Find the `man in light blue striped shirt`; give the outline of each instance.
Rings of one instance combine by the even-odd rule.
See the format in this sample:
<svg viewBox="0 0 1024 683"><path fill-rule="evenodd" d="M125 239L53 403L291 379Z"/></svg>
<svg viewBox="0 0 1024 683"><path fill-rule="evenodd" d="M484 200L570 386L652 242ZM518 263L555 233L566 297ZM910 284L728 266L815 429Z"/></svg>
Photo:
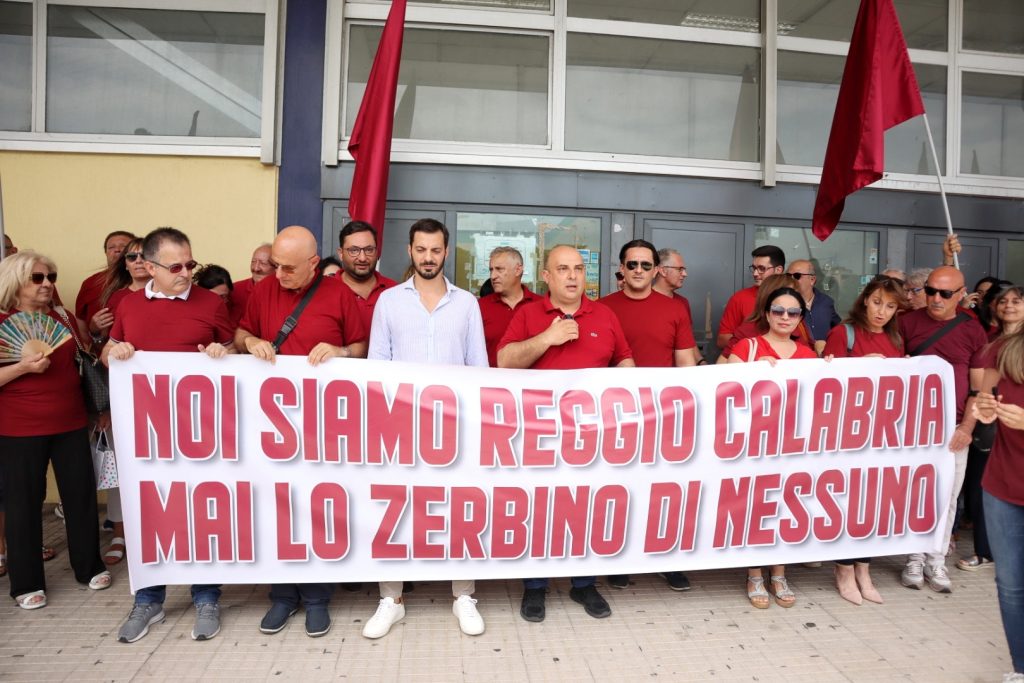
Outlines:
<svg viewBox="0 0 1024 683"><path fill-rule="evenodd" d="M481 316L476 298L468 292L454 286L442 274L448 252L449 232L443 224L433 219L422 219L411 225L409 251L414 273L407 281L383 292L378 300L372 320L368 358L372 360L393 360L422 363L489 367ZM389 581L379 583L381 598L377 611L367 622L363 630L364 638L380 638L387 634L392 626L406 616L402 597L403 581ZM475 589L474 580L452 581L453 613L458 619L460 628L466 635L478 635L484 632L484 623L471 596Z"/></svg>

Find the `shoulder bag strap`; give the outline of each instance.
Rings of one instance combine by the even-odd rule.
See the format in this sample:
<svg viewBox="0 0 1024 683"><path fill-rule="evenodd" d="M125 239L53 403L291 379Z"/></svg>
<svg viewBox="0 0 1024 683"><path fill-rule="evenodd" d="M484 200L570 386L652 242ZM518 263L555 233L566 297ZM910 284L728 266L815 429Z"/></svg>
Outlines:
<svg viewBox="0 0 1024 683"><path fill-rule="evenodd" d="M297 325L300 316L322 281L324 276L320 275L313 283L291 313L285 320L281 328L272 344L277 353L285 341Z"/></svg>
<svg viewBox="0 0 1024 683"><path fill-rule="evenodd" d="M844 323L847 344L846 345L848 353L852 353L855 342L855 331L853 325L849 323Z"/></svg>
<svg viewBox="0 0 1024 683"><path fill-rule="evenodd" d="M960 311L955 318L951 320L915 349L908 354L911 356L918 356L936 343L947 334L960 324L970 319L970 315Z"/></svg>

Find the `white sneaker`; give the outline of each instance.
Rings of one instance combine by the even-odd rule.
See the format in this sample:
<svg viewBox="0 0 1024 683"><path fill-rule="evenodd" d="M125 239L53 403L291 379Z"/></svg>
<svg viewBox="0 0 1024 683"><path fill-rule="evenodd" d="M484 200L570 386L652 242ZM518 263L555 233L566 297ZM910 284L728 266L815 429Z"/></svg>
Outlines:
<svg viewBox="0 0 1024 683"><path fill-rule="evenodd" d="M919 556L911 556L901 574L901 582L903 586L915 589L921 589L924 584L923 569L924 571L924 560Z"/></svg>
<svg viewBox="0 0 1024 683"><path fill-rule="evenodd" d="M362 632L363 636L370 639L376 639L387 635L393 625L405 617L404 603L397 603L391 598L382 598L375 613L367 622Z"/></svg>
<svg viewBox="0 0 1024 683"><path fill-rule="evenodd" d="M1015 672L1011 673L1004 674L1003 679L1003 683L1024 683L1024 673Z"/></svg>
<svg viewBox="0 0 1024 683"><path fill-rule="evenodd" d="M477 600L467 595L463 595L454 601L452 610L454 615L458 618L460 630L467 635L479 635L483 633L485 629L485 625L483 620L476 607Z"/></svg>
<svg viewBox="0 0 1024 683"><path fill-rule="evenodd" d="M952 585L946 569L945 564L929 564L924 565L924 576L930 588L937 592L944 593L952 593Z"/></svg>

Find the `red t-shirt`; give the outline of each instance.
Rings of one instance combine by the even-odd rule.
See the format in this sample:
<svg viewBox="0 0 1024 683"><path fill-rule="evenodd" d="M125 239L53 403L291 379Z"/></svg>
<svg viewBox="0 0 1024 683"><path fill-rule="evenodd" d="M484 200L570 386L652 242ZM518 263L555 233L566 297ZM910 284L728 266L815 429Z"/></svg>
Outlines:
<svg viewBox="0 0 1024 683"><path fill-rule="evenodd" d="M1008 428L997 422L995 437L983 477L982 486L988 493L1004 501L1017 505L1024 505L1024 430ZM998 393L1002 395L1002 402L1024 407L1024 386L1004 377L998 382ZM985 368L996 368L998 352L1001 342L991 344L992 351L986 354L987 361Z"/></svg>
<svg viewBox="0 0 1024 683"><path fill-rule="evenodd" d="M756 304L758 285L753 286L737 291L727 302L720 322L719 335L726 334L734 334L736 329L753 311Z"/></svg>
<svg viewBox="0 0 1024 683"><path fill-rule="evenodd" d="M116 291L111 294L107 301L106 306L110 311L110 312L116 316L117 310L121 302L129 295L134 292L126 287Z"/></svg>
<svg viewBox="0 0 1024 683"><path fill-rule="evenodd" d="M653 292L643 299L632 299L620 290L598 300L613 311L621 323L635 363L640 367L674 367L674 350L690 349L696 345L692 332L692 324L686 307L679 299L667 297Z"/></svg>
<svg viewBox="0 0 1024 683"><path fill-rule="evenodd" d="M845 323L832 328L828 335L823 355L831 355L837 358L850 357L862 357L872 354L879 354L888 358L899 358L904 356L903 350L895 345L885 332L874 333L852 326L854 331L854 342L852 351L848 351L847 328Z"/></svg>
<svg viewBox="0 0 1024 683"><path fill-rule="evenodd" d="M233 283L228 305L229 313L236 326L244 315L247 309L247 303L252 291L256 284L250 277ZM275 276L270 274L269 279Z"/></svg>
<svg viewBox="0 0 1024 683"><path fill-rule="evenodd" d="M307 355L317 344L324 342L336 346L343 346L367 340L367 333L363 326L353 293L339 278L322 278L319 287L300 316L297 324L278 352L285 355ZM285 321L302 299L311 284L300 290L290 290L283 288L275 277L267 277L254 288L239 327L262 339L273 342Z"/></svg>
<svg viewBox="0 0 1024 683"><path fill-rule="evenodd" d="M532 365L531 369L577 369L616 366L632 355L618 319L610 309L602 304L583 297L579 309L572 315L579 327L579 338L558 346L552 346ZM499 352L506 344L527 340L539 334L548 328L555 317L561 317L565 314L553 305L548 295L517 309L498 347Z"/></svg>
<svg viewBox="0 0 1024 683"><path fill-rule="evenodd" d="M750 357L751 343L756 345L753 361L766 356L781 360L794 359L816 359L818 356L812 348L798 341L793 355L787 358L782 358L771 344L763 336L759 335L740 340L733 348L732 353L747 362Z"/></svg>
<svg viewBox="0 0 1024 683"><path fill-rule="evenodd" d="M138 351L173 352L197 352L199 344L206 345L215 342L226 344L233 340L234 332L225 304L219 296L210 291L193 285L187 299L147 298L145 289L130 293L121 300L110 336L111 341L131 343Z"/></svg>
<svg viewBox="0 0 1024 683"><path fill-rule="evenodd" d="M75 355L76 344L73 338L60 345L49 357L51 365L41 374L26 374L0 387L0 435L15 437L39 436L62 433L85 428L88 422ZM11 313L0 313L0 324L9 317ZM63 324L59 316L49 311L50 316Z"/></svg>
<svg viewBox="0 0 1024 683"><path fill-rule="evenodd" d="M542 298L524 286L522 286L523 295L519 302L513 307L509 307L501 298L499 294L495 293L482 297L478 301L483 325L489 365L497 368L497 354L498 346L515 312L525 305Z"/></svg>
<svg viewBox="0 0 1024 683"><path fill-rule="evenodd" d="M969 388L969 369L971 360L975 353L988 343L988 336L975 318L960 323L937 342L924 351L924 355L936 355L950 363L953 367L955 383L956 419L958 424L962 419ZM899 317L900 332L907 350L911 354L935 333L949 322L933 319L926 308L910 311Z"/></svg>
<svg viewBox="0 0 1024 683"><path fill-rule="evenodd" d="M107 272L103 270L88 277L82 283L75 304L75 316L86 323L101 309L100 300L104 288Z"/></svg>
<svg viewBox="0 0 1024 683"><path fill-rule="evenodd" d="M371 328L373 313L377 302L382 292L390 288L395 286L397 282L377 272L376 274L376 286L365 299L350 289L353 293L355 302L363 328L368 334ZM346 284L340 272L334 278Z"/></svg>
<svg viewBox="0 0 1024 683"><path fill-rule="evenodd" d="M756 323L745 319L733 332L733 336L727 341L724 347L721 351L721 355L729 358L735 351L735 346L742 340L751 337L755 337L762 334ZM791 338L800 343L809 346L814 344L806 324L806 320L802 318Z"/></svg>

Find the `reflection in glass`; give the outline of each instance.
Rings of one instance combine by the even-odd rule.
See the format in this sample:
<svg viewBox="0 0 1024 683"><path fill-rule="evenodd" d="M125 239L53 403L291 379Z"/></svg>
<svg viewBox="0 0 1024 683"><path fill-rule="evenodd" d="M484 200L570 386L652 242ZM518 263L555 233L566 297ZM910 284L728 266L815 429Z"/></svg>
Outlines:
<svg viewBox="0 0 1024 683"><path fill-rule="evenodd" d="M853 0L779 0L779 35L786 35L849 42L860 3ZM947 48L947 32L948 0L895 0L894 4L908 47L912 48L945 52Z"/></svg>
<svg viewBox="0 0 1024 683"><path fill-rule="evenodd" d="M450 6L483 7L500 9L550 10L550 0L411 0L410 4L424 4Z"/></svg>
<svg viewBox="0 0 1024 683"><path fill-rule="evenodd" d="M260 133L263 60L264 16L260 14L129 9L50 5L48 9L46 130L53 132L191 136L258 137Z"/></svg>
<svg viewBox="0 0 1024 683"><path fill-rule="evenodd" d="M568 16L582 18L646 23L676 26L687 26L758 33L760 29L760 12L758 0L633 0L629 2L615 2L611 0L568 0Z"/></svg>
<svg viewBox="0 0 1024 683"><path fill-rule="evenodd" d="M1024 77L1016 76L974 73L965 71L962 75L962 94L961 173L1018 177L1024 177Z"/></svg>
<svg viewBox="0 0 1024 683"><path fill-rule="evenodd" d="M546 255L554 246L568 244L577 247L583 255L587 270L585 294L593 300L600 296L601 219L594 217L473 213L459 212L457 216L456 273L455 284L476 294L489 276L489 254L497 246L512 246L519 250L524 260L523 284L535 292L546 293L548 289L541 276Z"/></svg>
<svg viewBox="0 0 1024 683"><path fill-rule="evenodd" d="M1007 240L1007 245L1006 268L1004 272L1015 278L1015 283L1020 281L1021 274L1024 274L1024 240Z"/></svg>
<svg viewBox="0 0 1024 683"><path fill-rule="evenodd" d="M990 52L1024 54L1024 10L1019 0L972 0L963 2L963 49Z"/></svg>
<svg viewBox="0 0 1024 683"><path fill-rule="evenodd" d="M925 126L921 117L915 117L887 131L885 138L885 171L890 172L910 173L934 176L936 172L928 142ZM942 66L913 64L914 70L928 117L940 165L945 166L946 93L947 78L946 68Z"/></svg>
<svg viewBox="0 0 1024 683"><path fill-rule="evenodd" d="M567 57L565 139L569 150L744 161L757 161L759 148L758 124L759 112L759 50L750 48L583 34L569 34Z"/></svg>
<svg viewBox="0 0 1024 683"><path fill-rule="evenodd" d="M31 126L32 64L32 4L7 2L0 2L0 86L0 130L15 131L29 131Z"/></svg>
<svg viewBox="0 0 1024 683"><path fill-rule="evenodd" d="M394 137L404 139L542 145L548 144L548 118L549 50L547 37L484 32L414 29L407 28L405 32L394 123ZM350 33L348 74L345 113L345 137L350 134L355 121L382 30L380 26L352 25Z"/></svg>

